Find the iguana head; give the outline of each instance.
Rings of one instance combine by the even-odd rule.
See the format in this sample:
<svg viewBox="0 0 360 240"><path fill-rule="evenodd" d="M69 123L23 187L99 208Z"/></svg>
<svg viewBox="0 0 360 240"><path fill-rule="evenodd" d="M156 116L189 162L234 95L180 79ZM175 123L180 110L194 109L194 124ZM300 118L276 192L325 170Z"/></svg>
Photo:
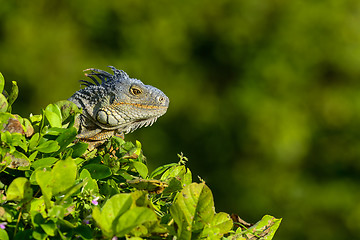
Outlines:
<svg viewBox="0 0 360 240"><path fill-rule="evenodd" d="M113 72L113 74L97 69L90 68L84 71L91 71L85 75L92 79L94 83L82 80L82 83L87 87L74 94L69 100L75 102L79 107L83 108L83 114L86 118L90 118L92 122L102 129L107 130L116 130L120 133L128 133L133 131L140 127L151 125L161 116L166 112L169 105L169 98L160 90L152 86L143 84L140 80L131 78L123 71L110 66Z"/></svg>

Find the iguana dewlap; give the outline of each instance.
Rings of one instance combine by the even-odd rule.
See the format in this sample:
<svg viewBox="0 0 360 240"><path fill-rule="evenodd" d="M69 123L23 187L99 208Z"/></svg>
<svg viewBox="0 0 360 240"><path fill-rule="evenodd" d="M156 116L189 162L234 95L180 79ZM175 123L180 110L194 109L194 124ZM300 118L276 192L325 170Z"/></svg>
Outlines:
<svg viewBox="0 0 360 240"><path fill-rule="evenodd" d="M152 86L143 84L140 80L129 77L124 71L116 69L115 67L109 66L113 72L113 75L105 71L92 68L84 70L92 72L84 74L95 82L81 81L86 87L76 92L68 100L74 102L78 107L82 109L82 113L77 120L75 124L79 131L78 138L89 143L89 148L93 148L101 144L114 135L122 137L126 134L144 126L152 125L159 117L166 113L169 103L169 98L160 90ZM96 78L100 79L100 83Z"/></svg>

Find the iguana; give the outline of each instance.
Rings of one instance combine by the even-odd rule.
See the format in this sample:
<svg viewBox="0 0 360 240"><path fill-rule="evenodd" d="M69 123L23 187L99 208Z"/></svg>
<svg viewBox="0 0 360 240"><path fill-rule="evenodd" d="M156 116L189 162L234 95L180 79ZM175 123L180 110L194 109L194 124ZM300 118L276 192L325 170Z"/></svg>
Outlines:
<svg viewBox="0 0 360 240"><path fill-rule="evenodd" d="M88 143L90 150L100 145L114 135L124 138L124 134L129 133L141 127L151 125L161 116L166 113L169 103L169 98L160 90L152 86L143 84L140 80L129 77L127 73L112 66L109 66L113 72L113 75L105 71L93 68L83 70L91 72L84 75L88 77L94 82L80 80L85 87L77 92L68 99L77 105L82 111L81 115L76 119L75 126L79 129L77 138Z"/></svg>

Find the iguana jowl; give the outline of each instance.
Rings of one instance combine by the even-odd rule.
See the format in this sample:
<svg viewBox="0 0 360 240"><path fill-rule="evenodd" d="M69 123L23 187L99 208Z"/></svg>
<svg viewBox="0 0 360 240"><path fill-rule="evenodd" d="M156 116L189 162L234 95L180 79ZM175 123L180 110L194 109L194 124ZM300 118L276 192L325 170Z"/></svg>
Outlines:
<svg viewBox="0 0 360 240"><path fill-rule="evenodd" d="M115 67L109 66L113 72L113 75L105 71L92 68L83 71L92 71L85 75L94 81L93 82L82 80L81 81L86 87L76 92L68 100L73 102L80 108L82 108L82 113L75 123L79 130L78 138L89 143L89 150L101 144L114 135L122 137L126 134L144 126L152 125L159 117L166 113L169 103L169 98L160 90L152 86L143 84L140 80L129 77L124 71L116 69ZM99 82L96 77L101 81Z"/></svg>

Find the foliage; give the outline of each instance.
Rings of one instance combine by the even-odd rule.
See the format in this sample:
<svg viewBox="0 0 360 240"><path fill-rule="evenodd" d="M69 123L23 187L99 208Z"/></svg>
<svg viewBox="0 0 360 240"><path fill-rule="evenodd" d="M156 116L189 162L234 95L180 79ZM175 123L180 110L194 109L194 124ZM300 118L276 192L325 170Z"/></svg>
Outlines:
<svg viewBox="0 0 360 240"><path fill-rule="evenodd" d="M282 220L267 216L251 227L242 226L237 222L240 218L231 218L229 214L222 212L216 213L211 190L203 181L199 183L192 182L191 172L185 165L187 159L181 155L179 162L158 167L150 174L139 142L133 144L115 136L101 148L87 151L87 143L76 141L77 130L73 126L80 111L73 102L63 101L48 105L40 115L32 115L27 119L10 113L12 104L17 97L17 86L15 82L11 91L7 98L1 94L0 132L1 136L0 157L0 191L1 195L0 204L0 239L70 239L74 238L91 239L122 237L129 239L155 238L160 239L171 239L175 236L180 239L271 239ZM3 88L4 80L0 73L0 87Z"/></svg>
<svg viewBox="0 0 360 240"><path fill-rule="evenodd" d="M360 184L360 127L360 67L360 0L287 1L283 0L157 1L122 0L118 1L74 0L52 1L45 0L29 1L2 1L0 9L0 66L7 79L18 80L21 94L13 107L22 117L37 113L49 103L71 96L79 87L78 80L84 78L81 70L91 67L103 69L109 64L125 70L129 75L161 89L170 97L171 104L168 113L152 128L139 130L127 136L127 140L141 139L145 153L153 159L147 164L151 168L170 162L176 162L176 152L184 151L191 161L186 165L193 171L202 176L211 187L218 211L237 212L253 223L265 212L286 218L286 226L277 233L277 238L318 240L357 239L360 231L360 194L357 190ZM11 90L11 80L6 86ZM309 228L309 218L314 226Z"/></svg>

